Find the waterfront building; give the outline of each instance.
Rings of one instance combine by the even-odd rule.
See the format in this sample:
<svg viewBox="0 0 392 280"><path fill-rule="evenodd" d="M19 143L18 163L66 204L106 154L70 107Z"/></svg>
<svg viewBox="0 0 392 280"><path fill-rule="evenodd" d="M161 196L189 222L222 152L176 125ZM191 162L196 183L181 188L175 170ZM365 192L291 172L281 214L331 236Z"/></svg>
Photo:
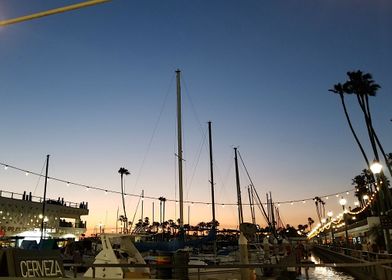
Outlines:
<svg viewBox="0 0 392 280"><path fill-rule="evenodd" d="M42 219L44 222L44 234L45 238L62 238L78 240L80 236L86 232L86 223L80 217L89 214L87 202L78 203L66 201L62 198L52 199L46 199L45 208L45 216L42 215L43 207L43 198L34 196L30 193L24 192L23 194L0 190L0 242L10 237L23 238L27 240L39 240L41 236L41 229Z"/></svg>

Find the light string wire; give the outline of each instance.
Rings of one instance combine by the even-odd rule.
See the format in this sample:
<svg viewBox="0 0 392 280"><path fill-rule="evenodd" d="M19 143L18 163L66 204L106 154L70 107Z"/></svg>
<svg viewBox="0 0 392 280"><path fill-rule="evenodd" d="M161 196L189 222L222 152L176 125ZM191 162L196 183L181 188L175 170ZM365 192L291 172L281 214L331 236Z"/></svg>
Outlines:
<svg viewBox="0 0 392 280"><path fill-rule="evenodd" d="M86 188L88 190L93 190L102 191L108 193L121 194L121 191L112 190L109 188L98 187L80 183L74 182L67 180L48 176L48 179L51 180L64 183L68 186L72 185ZM44 177L46 176L32 171L17 167L6 163L0 162L0 165L6 169L10 168L25 173L26 175L31 174L40 177ZM298 202L306 203L306 201L310 201L315 199L314 198L307 198L301 199L282 201L277 201L273 203L279 206L282 204L289 204L293 205L295 203L300 203ZM348 194L351 192L356 190L354 189L349 189L344 191L330 194L329 195L319 196L319 197L328 199L328 197L333 196L337 197L344 194ZM183 202L188 204L192 204L211 205L211 202L200 201L184 200ZM216 202L215 205L228 206L237 206L237 203L228 203ZM159 200L159 197L149 196L144 195L144 199ZM124 195L129 196L136 197L140 197L140 194L124 193ZM179 202L179 199L173 199L167 198L166 201L175 202ZM242 205L249 205L249 203L245 203ZM267 205L267 202L262 204Z"/></svg>

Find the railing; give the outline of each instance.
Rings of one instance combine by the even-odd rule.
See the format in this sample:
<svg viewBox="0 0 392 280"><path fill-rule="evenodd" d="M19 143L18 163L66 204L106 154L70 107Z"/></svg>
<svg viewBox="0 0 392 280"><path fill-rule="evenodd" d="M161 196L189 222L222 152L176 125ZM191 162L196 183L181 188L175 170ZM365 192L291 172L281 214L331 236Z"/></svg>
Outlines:
<svg viewBox="0 0 392 280"><path fill-rule="evenodd" d="M43 198L38 196L33 196L29 194L25 193L21 194L22 193L11 192L3 190L0 190L0 197L10 198L13 199L24 200L41 203L43 202ZM65 200L58 198L60 199L54 200L56 199L47 199L46 202L48 204L53 204L74 208L80 208L87 209L87 203L78 203L67 201L63 201Z"/></svg>
<svg viewBox="0 0 392 280"><path fill-rule="evenodd" d="M162 269L195 269L197 272L189 272L189 275L196 276L199 280L203 274L208 275L212 272L217 272L213 270L218 268L222 272L231 273L235 272L239 273L240 269L248 269L252 270L263 269L276 269L283 271L293 267L286 264L272 264L255 263L251 264L234 264L212 265L186 265L164 264L92 264L88 265L84 264L64 264L64 268L72 269L73 277L78 278L77 274L78 268L83 268L85 269L92 268L92 278L96 278L96 269L99 268L148 268L157 270ZM300 267L306 269L319 267L330 268L349 268L368 267L391 264L392 260L382 260L384 261L360 263L356 262L346 263L324 263L320 264L308 263L296 263L294 267Z"/></svg>
<svg viewBox="0 0 392 280"><path fill-rule="evenodd" d="M330 254L336 254L336 256L341 256L338 258L352 261L362 265L364 268L362 272L366 275L370 276L371 275L377 279L392 279L392 254L372 252L337 246L325 245L319 245L314 246ZM371 263L373 265L367 265Z"/></svg>
<svg viewBox="0 0 392 280"><path fill-rule="evenodd" d="M319 247L326 249L346 255L352 257L356 258L360 260L366 260L364 261L374 260L378 261L379 260L392 260L392 254L384 253L373 252L348 248L339 246L327 245L316 245Z"/></svg>

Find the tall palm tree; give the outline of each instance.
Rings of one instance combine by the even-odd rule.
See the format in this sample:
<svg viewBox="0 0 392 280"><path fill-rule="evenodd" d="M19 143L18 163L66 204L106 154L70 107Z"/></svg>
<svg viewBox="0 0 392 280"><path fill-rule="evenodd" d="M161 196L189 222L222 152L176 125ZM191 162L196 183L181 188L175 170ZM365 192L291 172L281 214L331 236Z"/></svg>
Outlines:
<svg viewBox="0 0 392 280"><path fill-rule="evenodd" d="M119 218L120 223L121 221L121 230L122 228L121 233L125 232L124 231L124 223L125 219L124 215L120 215Z"/></svg>
<svg viewBox="0 0 392 280"><path fill-rule="evenodd" d="M162 212L163 214L162 213L163 221L165 221L165 208L166 200L168 200L164 197L162 197L162 204L163 202L162 206L162 210L163 208Z"/></svg>
<svg viewBox="0 0 392 280"><path fill-rule="evenodd" d="M310 230L312 230L312 225L314 222L314 220L310 217L308 217L308 222Z"/></svg>
<svg viewBox="0 0 392 280"><path fill-rule="evenodd" d="M122 200L124 215L124 219L126 227L125 233L126 232L128 231L128 227L126 211L125 204L124 184L124 180L123 176L126 175L126 176L130 174L130 173L126 168L122 167L118 170L119 175L120 173L121 181L121 190Z"/></svg>
<svg viewBox="0 0 392 280"><path fill-rule="evenodd" d="M381 87L372 79L372 75L368 73L364 73L358 70L359 71L347 72L349 78L346 84L346 91L356 94L358 102L363 113L366 125L371 146L373 150L375 159L380 162L378 147L383 157L388 170L392 177L392 169L387 156L379 139L374 129L372 122L369 100L369 96L376 96L377 90ZM382 171L379 176L377 174L376 176L381 184L380 195L380 211L386 211L392 209L392 196L385 182L380 181L380 177L384 175Z"/></svg>
<svg viewBox="0 0 392 280"><path fill-rule="evenodd" d="M346 92L356 94L358 102L362 111L364 115L365 121L367 128L369 137L376 160L379 161L379 157L377 149L377 145L380 150L390 174L392 175L392 169L382 145L373 127L369 101L369 96L376 96L378 89L381 88L379 84L375 83L370 73L364 73L359 70L358 71L346 72L349 78L345 85Z"/></svg>
<svg viewBox="0 0 392 280"><path fill-rule="evenodd" d="M160 217L159 222L162 223L162 201L163 197L159 197L160 205L159 209L160 209L159 213L160 211Z"/></svg>
<svg viewBox="0 0 392 280"><path fill-rule="evenodd" d="M351 131L360 150L365 160L367 167L370 164L363 147L359 140L359 139L355 131L351 122L345 102L344 95L345 91L344 86L340 83L334 85L333 89L330 89L329 91L339 95L347 121L349 125Z"/></svg>

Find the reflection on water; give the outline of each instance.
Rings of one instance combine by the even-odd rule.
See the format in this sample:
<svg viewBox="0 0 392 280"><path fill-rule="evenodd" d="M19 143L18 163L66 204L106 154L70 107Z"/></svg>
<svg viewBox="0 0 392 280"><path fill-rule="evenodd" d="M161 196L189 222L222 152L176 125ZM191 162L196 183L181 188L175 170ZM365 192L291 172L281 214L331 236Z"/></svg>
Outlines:
<svg viewBox="0 0 392 280"><path fill-rule="evenodd" d="M309 271L309 279L314 280L355 280L355 278L343 272L337 271L332 268L328 267L317 267L315 268L310 268ZM321 260L317 257L312 254L310 258L310 260L316 264L320 264ZM302 270L302 276L296 279L306 279L304 271L304 267Z"/></svg>

